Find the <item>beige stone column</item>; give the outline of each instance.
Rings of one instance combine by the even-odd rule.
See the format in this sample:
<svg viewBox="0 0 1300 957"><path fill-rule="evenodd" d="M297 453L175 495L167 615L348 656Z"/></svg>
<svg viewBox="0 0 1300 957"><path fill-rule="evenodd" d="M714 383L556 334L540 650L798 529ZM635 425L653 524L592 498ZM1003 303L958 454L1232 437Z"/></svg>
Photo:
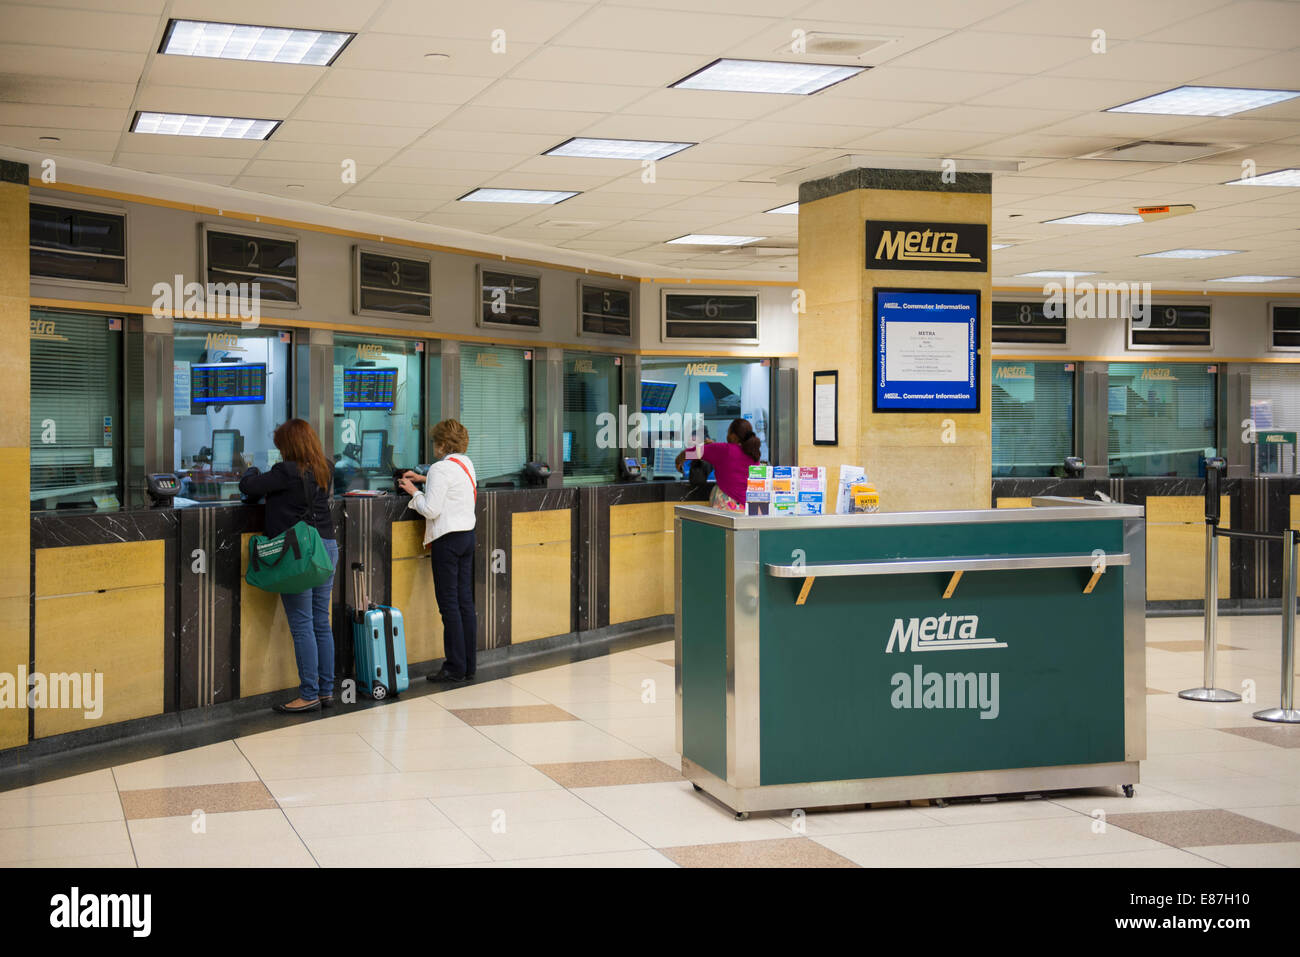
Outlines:
<svg viewBox="0 0 1300 957"><path fill-rule="evenodd" d="M882 170L858 168L801 184L799 214L799 285L807 299L799 325L799 465L825 465L833 489L840 464L861 465L880 492L882 511L989 508L991 491L991 282L988 242L973 254L982 260L983 271L867 269L866 221L914 222L921 231L943 224L991 224L991 174L956 172L946 184L939 171ZM873 412L874 377L873 292L878 287L980 291L979 412ZM838 446L813 445L813 375L825 371L838 371Z"/></svg>

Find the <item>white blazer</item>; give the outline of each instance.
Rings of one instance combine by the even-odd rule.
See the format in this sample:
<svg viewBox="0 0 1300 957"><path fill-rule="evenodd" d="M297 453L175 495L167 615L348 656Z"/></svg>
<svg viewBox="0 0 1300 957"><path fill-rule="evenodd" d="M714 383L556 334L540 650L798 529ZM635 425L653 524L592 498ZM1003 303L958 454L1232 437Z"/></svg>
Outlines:
<svg viewBox="0 0 1300 957"><path fill-rule="evenodd" d="M432 465L428 471L422 491L417 491L408 505L427 519L423 543L426 547L434 540L448 533L475 529L476 524L475 503L475 487L477 480L473 464L467 455L455 453ZM457 461L463 464L469 475L458 465Z"/></svg>

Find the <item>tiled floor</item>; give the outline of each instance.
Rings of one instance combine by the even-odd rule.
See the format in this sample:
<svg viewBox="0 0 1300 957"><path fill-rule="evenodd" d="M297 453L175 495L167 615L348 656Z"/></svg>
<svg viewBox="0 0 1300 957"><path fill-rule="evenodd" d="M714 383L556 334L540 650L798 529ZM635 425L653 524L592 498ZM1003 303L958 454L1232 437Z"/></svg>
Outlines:
<svg viewBox="0 0 1300 957"><path fill-rule="evenodd" d="M1254 689L1255 702L1215 705L1181 701L1174 692L1200 684L1200 618L1148 619L1148 751L1135 798L1127 800L1111 789L931 805L754 815L743 823L681 779L674 744L672 643L662 643L326 718L290 719L276 730L0 794L0 864L8 866L558 866L575 867L734 866L962 866L1135 867L1300 866L1300 728L1254 722L1251 711L1278 704L1279 619L1262 616L1220 618L1219 686Z"/></svg>

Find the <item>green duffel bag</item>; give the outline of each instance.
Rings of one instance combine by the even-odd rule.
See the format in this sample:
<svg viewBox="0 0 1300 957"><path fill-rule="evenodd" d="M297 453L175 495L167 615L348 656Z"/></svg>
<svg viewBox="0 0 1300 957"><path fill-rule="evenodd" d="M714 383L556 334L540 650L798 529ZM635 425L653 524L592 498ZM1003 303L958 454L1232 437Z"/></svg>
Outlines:
<svg viewBox="0 0 1300 957"><path fill-rule="evenodd" d="M262 535L250 536L248 562L245 579L248 584L268 592L293 594L309 590L328 581L334 571L334 566L317 529L303 519L273 539ZM310 517L311 499L304 475L304 495L308 503L303 518Z"/></svg>

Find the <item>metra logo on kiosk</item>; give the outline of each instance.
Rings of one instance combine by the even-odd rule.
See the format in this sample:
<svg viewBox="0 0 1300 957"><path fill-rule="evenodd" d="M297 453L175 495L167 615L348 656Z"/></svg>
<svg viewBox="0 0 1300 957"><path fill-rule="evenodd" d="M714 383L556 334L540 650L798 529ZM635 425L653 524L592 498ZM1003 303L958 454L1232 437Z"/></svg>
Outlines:
<svg viewBox="0 0 1300 957"><path fill-rule="evenodd" d="M896 710L978 710L980 720L995 720L1000 714L1000 672L927 672L917 663L910 672L897 672L890 677L890 706ZM978 636L978 616L954 616L945 614L938 617L895 619L885 652L1006 649L1007 643Z"/></svg>

